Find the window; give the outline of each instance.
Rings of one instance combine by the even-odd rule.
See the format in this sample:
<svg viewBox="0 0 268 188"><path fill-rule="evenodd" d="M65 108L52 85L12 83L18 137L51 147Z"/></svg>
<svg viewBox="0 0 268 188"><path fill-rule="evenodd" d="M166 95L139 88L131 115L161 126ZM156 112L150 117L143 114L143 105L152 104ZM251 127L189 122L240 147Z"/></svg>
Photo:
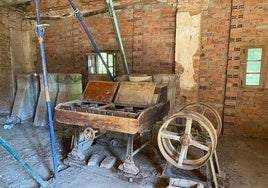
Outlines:
<svg viewBox="0 0 268 188"><path fill-rule="evenodd" d="M88 59L87 63L89 74L107 74L107 70L103 64L100 57L95 53L88 53L87 55ZM115 59L116 53L114 52L101 52L101 55L103 59L106 64L112 75L113 76L115 76Z"/></svg>
<svg viewBox="0 0 268 188"><path fill-rule="evenodd" d="M268 78L266 68L267 61L266 54L266 48L263 46L259 46L257 47L250 47L246 48L244 68L243 69L243 86L249 88L264 88L266 82Z"/></svg>

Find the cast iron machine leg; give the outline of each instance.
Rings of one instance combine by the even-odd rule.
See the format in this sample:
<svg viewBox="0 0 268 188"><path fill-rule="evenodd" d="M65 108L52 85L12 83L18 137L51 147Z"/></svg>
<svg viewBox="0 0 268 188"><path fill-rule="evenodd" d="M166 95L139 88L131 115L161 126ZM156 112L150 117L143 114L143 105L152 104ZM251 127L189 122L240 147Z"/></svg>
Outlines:
<svg viewBox="0 0 268 188"><path fill-rule="evenodd" d="M118 167L118 169L125 173L133 175L137 175L139 172L139 170L134 163L133 156L133 135L128 134L128 141L127 145L126 158L124 162Z"/></svg>

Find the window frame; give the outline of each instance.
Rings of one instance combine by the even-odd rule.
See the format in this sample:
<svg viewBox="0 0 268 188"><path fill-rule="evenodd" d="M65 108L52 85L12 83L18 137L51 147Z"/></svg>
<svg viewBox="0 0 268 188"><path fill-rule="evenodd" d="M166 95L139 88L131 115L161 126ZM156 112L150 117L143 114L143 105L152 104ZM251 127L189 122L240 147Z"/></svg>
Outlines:
<svg viewBox="0 0 268 188"><path fill-rule="evenodd" d="M87 65L88 73L91 74L97 74L104 75L109 73L105 72L107 73L103 73L99 72L99 68L102 64L101 59L100 61L99 56L98 54L94 52L89 52L91 53L87 53ZM108 68L112 67L112 71L110 70L113 77L117 76L116 75L116 61L117 51L100 51L101 54L104 61L108 67ZM113 65L111 66L109 66L108 59L109 54L112 54L113 56ZM89 65L89 55L94 55L94 63L93 61L90 67ZM106 53L106 57L104 57L102 53ZM93 66L93 70L94 71L90 70ZM106 62L105 60L106 58Z"/></svg>
<svg viewBox="0 0 268 188"><path fill-rule="evenodd" d="M267 63L268 57L268 49L266 45L249 45L251 46L246 46L244 49L244 58L243 56L244 61L242 63L242 72L241 85L243 88L254 89L263 89L268 88L268 74L267 67L268 61ZM262 48L262 54L260 72L260 76L259 85L246 85L246 77L248 72L247 71L248 53L249 49L253 49L256 48Z"/></svg>

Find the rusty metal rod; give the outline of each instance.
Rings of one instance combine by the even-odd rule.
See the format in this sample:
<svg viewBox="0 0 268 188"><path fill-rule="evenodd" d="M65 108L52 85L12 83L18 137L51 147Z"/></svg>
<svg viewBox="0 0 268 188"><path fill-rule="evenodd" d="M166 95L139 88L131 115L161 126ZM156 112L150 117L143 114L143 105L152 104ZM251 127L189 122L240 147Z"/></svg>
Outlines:
<svg viewBox="0 0 268 188"><path fill-rule="evenodd" d="M133 152L132 156L136 155L136 154L149 144L151 141L150 139L149 141L148 141L140 147Z"/></svg>

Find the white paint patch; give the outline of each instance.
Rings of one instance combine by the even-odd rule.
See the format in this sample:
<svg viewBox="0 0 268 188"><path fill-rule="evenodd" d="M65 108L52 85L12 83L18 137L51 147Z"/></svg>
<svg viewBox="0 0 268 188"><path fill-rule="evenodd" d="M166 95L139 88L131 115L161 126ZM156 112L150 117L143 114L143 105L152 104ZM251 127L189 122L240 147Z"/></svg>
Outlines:
<svg viewBox="0 0 268 188"><path fill-rule="evenodd" d="M181 89L190 90L196 85L196 83L193 77L194 73L193 62L193 57L196 52L199 48L200 44L201 26L200 27L201 21L201 14L197 14L192 16L187 12L178 12L177 14L176 33L176 42L175 61L180 63L183 68L184 68L184 72L180 76L180 85Z"/></svg>
<svg viewBox="0 0 268 188"><path fill-rule="evenodd" d="M268 24L263 24L265 25L259 25L255 27L257 30L268 30Z"/></svg>

